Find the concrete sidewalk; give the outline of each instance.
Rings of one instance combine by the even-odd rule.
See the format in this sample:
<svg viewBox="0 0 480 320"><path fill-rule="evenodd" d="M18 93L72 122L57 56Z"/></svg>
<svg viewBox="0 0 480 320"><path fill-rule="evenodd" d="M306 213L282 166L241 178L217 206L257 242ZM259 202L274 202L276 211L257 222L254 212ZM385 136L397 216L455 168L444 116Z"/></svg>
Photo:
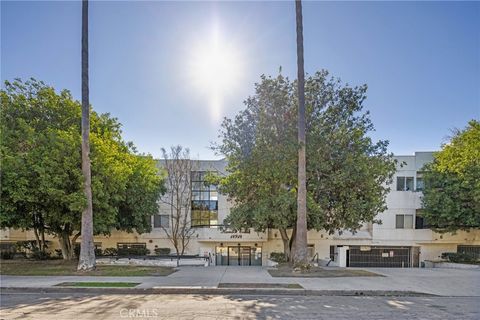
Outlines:
<svg viewBox="0 0 480 320"><path fill-rule="evenodd" d="M266 268L258 267L180 267L178 271L168 276L130 277L104 277L82 276L0 276L1 288L50 288L62 282L77 282L86 281L109 282L137 282L141 284L136 289L216 289L220 283L299 283L306 291L329 292L353 292L357 291L368 292L413 292L445 296L480 296L480 270L425 269L405 269L365 268L363 269L383 275L383 277L347 277L325 278L277 278L271 277Z"/></svg>

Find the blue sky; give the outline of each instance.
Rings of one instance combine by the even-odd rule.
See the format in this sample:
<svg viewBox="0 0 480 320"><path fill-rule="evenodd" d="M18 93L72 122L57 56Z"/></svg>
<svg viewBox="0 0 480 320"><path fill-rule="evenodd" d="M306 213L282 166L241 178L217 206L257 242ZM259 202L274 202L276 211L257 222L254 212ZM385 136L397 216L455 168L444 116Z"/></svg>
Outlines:
<svg viewBox="0 0 480 320"><path fill-rule="evenodd" d="M293 77L296 73L294 2L121 2L108 1L90 3L90 101L98 112L108 112L117 117L123 125L124 137L134 142L140 151L159 156L161 147L179 144L189 147L194 157L215 158L209 147L211 141L216 141L221 117L232 116L243 107L243 100L253 93L253 86L261 74L275 75L281 66L284 74ZM390 140L390 151L400 155L438 149L453 128L464 127L470 118L480 119L480 2L304 2L305 69L309 74L325 67L333 75L352 85L369 84L366 106L376 127L373 138ZM1 80L35 77L59 89L67 88L80 100L80 49L81 5L80 1L41 2L1 1ZM211 87L204 84L204 76L192 62L205 59L215 31L222 50L228 51L234 69L222 88L215 91L218 97L213 108Z"/></svg>

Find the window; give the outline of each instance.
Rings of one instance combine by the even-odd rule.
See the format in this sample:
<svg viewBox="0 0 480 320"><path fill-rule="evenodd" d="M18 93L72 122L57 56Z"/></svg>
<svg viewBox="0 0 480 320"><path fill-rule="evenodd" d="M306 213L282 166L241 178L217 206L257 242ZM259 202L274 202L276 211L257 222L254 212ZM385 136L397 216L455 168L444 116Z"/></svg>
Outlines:
<svg viewBox="0 0 480 320"><path fill-rule="evenodd" d="M313 244L308 244L307 251L308 256L311 260L314 257L315 253L315 249Z"/></svg>
<svg viewBox="0 0 480 320"><path fill-rule="evenodd" d="M413 191L414 189L414 178L412 177L398 176L397 179L397 186L396 190L399 191Z"/></svg>
<svg viewBox="0 0 480 320"><path fill-rule="evenodd" d="M396 215L396 229L412 229L413 227L413 215L405 215L401 214L403 215Z"/></svg>
<svg viewBox="0 0 480 320"><path fill-rule="evenodd" d="M424 185L423 172L417 172L416 179L416 191L423 191L424 189Z"/></svg>
<svg viewBox="0 0 480 320"><path fill-rule="evenodd" d="M415 221L415 229L429 229L430 227L428 223L424 217L422 217L422 209L418 209L416 210Z"/></svg>
<svg viewBox="0 0 480 320"><path fill-rule="evenodd" d="M335 246L331 245L330 248L330 252L329 256L332 261L335 261L336 259L336 250Z"/></svg>
<svg viewBox="0 0 480 320"><path fill-rule="evenodd" d="M165 228L169 228L169 224L170 218L169 220L169 215L154 215L154 228L159 228L163 227Z"/></svg>
<svg viewBox="0 0 480 320"><path fill-rule="evenodd" d="M192 171L191 176L192 195L191 210L191 226L214 226L218 225L218 192L216 186L207 184L205 180L205 175L209 172L203 171Z"/></svg>

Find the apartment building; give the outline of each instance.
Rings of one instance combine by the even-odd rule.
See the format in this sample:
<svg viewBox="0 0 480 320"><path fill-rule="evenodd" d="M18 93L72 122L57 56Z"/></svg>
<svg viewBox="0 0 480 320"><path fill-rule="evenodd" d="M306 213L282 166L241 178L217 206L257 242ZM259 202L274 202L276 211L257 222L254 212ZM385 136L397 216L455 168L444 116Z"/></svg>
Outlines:
<svg viewBox="0 0 480 320"><path fill-rule="evenodd" d="M432 152L418 152L410 156L396 156L398 167L386 200L388 209L377 216L382 224L366 224L355 233L344 231L331 235L325 232L308 231L309 256L313 259L332 260L331 264L346 267L420 267L425 260L438 260L442 252L455 252L459 250L480 250L480 230L459 231L455 234L441 234L428 229L428 222L422 217L421 200L423 186L422 167L432 160ZM232 205L225 195L220 194L215 186L204 184L205 173L210 172L225 174L226 160L200 161L191 175L192 206L190 214L191 224L195 231L185 253L207 257L212 265L259 266L268 264L268 258L272 252L283 252L283 245L279 232L273 229L262 232L236 232L223 226L223 222L229 213ZM144 234L128 233L114 231L110 237L98 236L94 237L96 246L103 249L110 248L147 247L152 253L158 248L173 248L164 230L169 227L170 208L161 203L159 213L151 217L152 231ZM1 234L1 241L5 243L34 238L32 233L18 230L4 230ZM54 249L58 241L53 241Z"/></svg>

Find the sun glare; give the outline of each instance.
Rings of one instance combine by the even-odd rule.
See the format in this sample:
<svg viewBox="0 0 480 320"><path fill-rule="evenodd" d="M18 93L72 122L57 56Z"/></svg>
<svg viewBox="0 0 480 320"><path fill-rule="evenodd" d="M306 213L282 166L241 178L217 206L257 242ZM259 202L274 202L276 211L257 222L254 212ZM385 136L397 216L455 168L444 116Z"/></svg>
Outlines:
<svg viewBox="0 0 480 320"><path fill-rule="evenodd" d="M220 119L222 108L222 102L229 94L233 92L240 82L241 74L241 59L238 52L230 42L221 38L218 28L214 28L211 38L197 44L192 49L190 63L190 69L191 77L200 94L206 98L214 120Z"/></svg>

